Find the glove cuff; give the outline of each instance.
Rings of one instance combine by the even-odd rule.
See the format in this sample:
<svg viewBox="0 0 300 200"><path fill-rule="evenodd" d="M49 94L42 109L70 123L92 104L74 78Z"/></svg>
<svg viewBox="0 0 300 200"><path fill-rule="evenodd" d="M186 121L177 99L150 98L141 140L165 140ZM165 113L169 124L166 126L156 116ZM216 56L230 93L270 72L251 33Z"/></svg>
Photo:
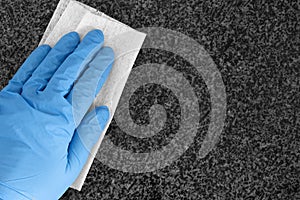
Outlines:
<svg viewBox="0 0 300 200"><path fill-rule="evenodd" d="M11 188L3 183L0 182L0 200L13 200L11 199L16 200L32 200L21 193Z"/></svg>

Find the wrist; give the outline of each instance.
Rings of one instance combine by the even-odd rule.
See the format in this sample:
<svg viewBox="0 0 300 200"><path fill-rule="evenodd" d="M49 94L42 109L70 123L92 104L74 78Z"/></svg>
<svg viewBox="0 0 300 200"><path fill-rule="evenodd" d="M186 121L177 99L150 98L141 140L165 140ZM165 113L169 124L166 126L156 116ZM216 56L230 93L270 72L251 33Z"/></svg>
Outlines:
<svg viewBox="0 0 300 200"><path fill-rule="evenodd" d="M26 196L20 192L19 192L3 183L0 182L0 200L32 200Z"/></svg>

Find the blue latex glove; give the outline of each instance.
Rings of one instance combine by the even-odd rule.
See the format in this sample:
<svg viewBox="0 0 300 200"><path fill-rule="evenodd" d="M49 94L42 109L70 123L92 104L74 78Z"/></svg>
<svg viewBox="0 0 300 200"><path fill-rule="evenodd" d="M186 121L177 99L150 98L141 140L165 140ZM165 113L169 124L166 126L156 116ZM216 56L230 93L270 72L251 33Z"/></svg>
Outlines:
<svg viewBox="0 0 300 200"><path fill-rule="evenodd" d="M40 46L30 55L7 86L0 93L0 199L7 200L21 200L25 199L46 200L54 200L59 198L75 180L86 162L90 151L98 139L109 118L109 112L106 106L96 108L85 116L85 114L108 76L114 59L114 54L111 48L103 47L104 36L102 32L97 29L88 33L81 42L78 33L72 32L66 35L52 48L47 45Z"/></svg>

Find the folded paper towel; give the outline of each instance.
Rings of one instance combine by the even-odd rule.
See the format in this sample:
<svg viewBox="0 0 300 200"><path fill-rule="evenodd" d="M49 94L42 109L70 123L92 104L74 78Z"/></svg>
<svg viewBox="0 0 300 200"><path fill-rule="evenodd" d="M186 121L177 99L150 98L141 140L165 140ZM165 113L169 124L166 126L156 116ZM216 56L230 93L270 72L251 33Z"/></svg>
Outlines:
<svg viewBox="0 0 300 200"><path fill-rule="evenodd" d="M52 46L65 34L71 31L77 31L82 38L89 30L98 29L103 31L105 39L104 45L109 46L114 49L116 59L110 74L106 82L94 102L94 106L106 105L109 107L111 114L110 123L115 112L118 103L130 72L140 49L146 36L146 34L137 31L129 27L98 11L97 10L79 2L70 0L61 0L58 5L50 22L44 34L40 44L48 44ZM102 133L100 139L92 150L89 158L85 166L76 180L71 187L78 190L81 190L89 170L96 155L102 140L109 125L109 123Z"/></svg>

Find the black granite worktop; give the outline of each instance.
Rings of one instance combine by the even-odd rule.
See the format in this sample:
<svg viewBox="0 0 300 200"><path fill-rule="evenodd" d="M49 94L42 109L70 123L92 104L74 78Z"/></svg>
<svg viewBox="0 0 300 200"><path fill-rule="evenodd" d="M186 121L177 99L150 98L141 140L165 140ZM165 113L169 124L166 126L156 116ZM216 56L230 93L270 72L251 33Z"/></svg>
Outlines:
<svg viewBox="0 0 300 200"><path fill-rule="evenodd" d="M98 160L95 161L81 192L71 189L60 199L83 199L87 200L98 199L167 199L268 199L293 200L300 199L300 2L295 0L262 1L178 0L174 1L134 0L83 0L81 1L134 28L154 26L167 28L183 33L201 44L211 56L222 76L227 95L227 112L224 129L216 146L205 158L200 158L198 153L209 123L209 118L207 114L210 110L209 93L203 80L190 64L181 58L168 52L151 49L142 49L137 60L136 66L147 63L166 63L184 75L194 89L201 109L201 124L194 142L178 160L166 168L152 172L139 174L127 173L110 168ZM0 89L4 87L25 59L38 44L59 0L0 0ZM114 120L106 135L119 147L137 152L150 151L168 143L176 133L180 113L180 109L168 109L168 120L164 130L155 138L145 141L129 136L119 128ZM138 123L149 123L149 117L146 111L155 98L162 104L173 104L172 108L177 108L179 104L173 94L165 88L154 85L147 85L138 89L130 101L132 118Z"/></svg>

